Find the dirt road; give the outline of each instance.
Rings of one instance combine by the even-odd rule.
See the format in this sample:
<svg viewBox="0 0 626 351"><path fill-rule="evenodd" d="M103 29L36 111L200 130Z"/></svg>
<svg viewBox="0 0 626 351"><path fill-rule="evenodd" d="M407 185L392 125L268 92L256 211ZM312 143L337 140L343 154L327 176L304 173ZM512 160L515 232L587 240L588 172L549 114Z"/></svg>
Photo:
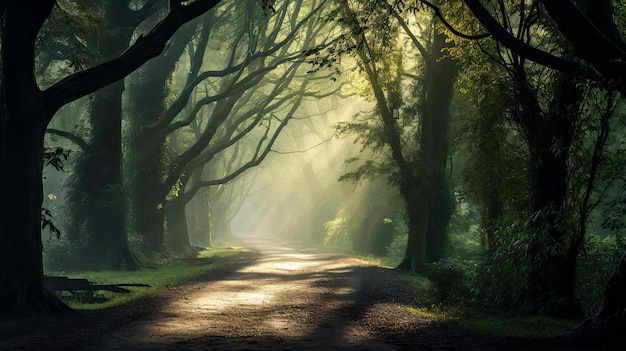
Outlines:
<svg viewBox="0 0 626 351"><path fill-rule="evenodd" d="M170 350L235 349L239 350L258 349L328 350L333 349L386 350L395 349L393 345L376 336L367 324L367 315L371 308L371 294L384 299L378 288L391 289L386 286L380 286L380 281L369 281L367 271L382 271L378 268L364 266L364 262L302 248L301 249L260 241L245 244L260 256L255 261L218 281L196 283L181 292L180 298L160 307L159 311L148 318L133 322L106 335L106 339L90 345L90 350ZM389 304L388 309L402 308L390 301L379 301ZM354 274L355 270L361 270L362 274ZM372 278L378 280L375 273Z"/></svg>
<svg viewBox="0 0 626 351"><path fill-rule="evenodd" d="M247 244L253 252L239 258L226 270L211 273L197 281L129 305L104 311L86 313L76 317L50 317L16 323L0 322L0 337L22 333L25 340L20 350L386 350L538 350L540 345L521 340L487 337L443 326L434 321L417 317L407 308L422 303L422 292L415 291L402 282L395 272L372 266L362 261L322 252L302 246L270 244L265 240Z"/></svg>

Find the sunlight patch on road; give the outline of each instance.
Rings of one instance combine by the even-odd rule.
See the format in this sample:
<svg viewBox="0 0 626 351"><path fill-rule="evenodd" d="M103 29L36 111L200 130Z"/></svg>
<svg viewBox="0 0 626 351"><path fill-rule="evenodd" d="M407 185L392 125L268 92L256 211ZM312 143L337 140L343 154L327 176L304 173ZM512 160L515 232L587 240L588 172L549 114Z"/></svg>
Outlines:
<svg viewBox="0 0 626 351"><path fill-rule="evenodd" d="M241 296L246 301L253 304L261 304L266 302L266 299L267 295L263 293L242 293Z"/></svg>
<svg viewBox="0 0 626 351"><path fill-rule="evenodd" d="M341 296L350 296L355 294L355 289L351 287L343 287L341 288L336 288L333 293L334 295Z"/></svg>
<svg viewBox="0 0 626 351"><path fill-rule="evenodd" d="M282 262L278 264L275 264L277 263L271 265L272 268L281 270L292 271L296 271L301 270L304 268L312 266L312 264L311 263L303 262Z"/></svg>
<svg viewBox="0 0 626 351"><path fill-rule="evenodd" d="M314 268L320 265L318 261L311 258L306 258L302 259L302 255L297 255L281 255L277 257L261 261L251 269L252 268L245 268L237 272L240 273L282 273L302 271L310 268ZM308 257L313 255L304 255Z"/></svg>
<svg viewBox="0 0 626 351"><path fill-rule="evenodd" d="M272 303L275 297L274 291L268 286L257 286L254 291L241 291L241 285L246 283L240 283L236 281L234 282L219 284L223 286L221 289L194 299L193 304L197 308L205 309L216 312L239 307L246 305L260 305Z"/></svg>
<svg viewBox="0 0 626 351"><path fill-rule="evenodd" d="M220 281L211 282L201 289L169 304L158 320L140 326L142 336L153 342L166 344L174 340L188 340L214 335L229 336L224 334L227 329L235 337L307 338L318 333L329 335L348 344L355 342L365 344L371 340L367 330L341 322L336 322L334 313L354 303L357 283L349 278L354 269L341 260L335 261L333 255L306 254L287 252L282 249L258 259L254 264L242 268ZM229 329L233 324L246 325L246 328L234 330Z"/></svg>

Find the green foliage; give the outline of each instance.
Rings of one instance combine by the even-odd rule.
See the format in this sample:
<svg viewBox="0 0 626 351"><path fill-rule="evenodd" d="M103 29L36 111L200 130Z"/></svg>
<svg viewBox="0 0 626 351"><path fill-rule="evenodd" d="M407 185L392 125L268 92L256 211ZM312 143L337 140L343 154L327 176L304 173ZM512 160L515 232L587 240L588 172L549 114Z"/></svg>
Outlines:
<svg viewBox="0 0 626 351"><path fill-rule="evenodd" d="M50 147L45 147L43 156L44 162L44 167L49 166L58 171L64 171L65 162L67 161L72 151L61 147L48 148ZM51 209L45 208L41 208L41 218L40 216L42 230L48 230L49 234L54 236L59 240L61 236L61 231L53 221Z"/></svg>
<svg viewBox="0 0 626 351"><path fill-rule="evenodd" d="M396 225L397 230L399 234L394 237L394 238L387 248L387 256L391 266L396 266L402 259L406 251L406 245L408 238L408 232L405 225L401 226Z"/></svg>
<svg viewBox="0 0 626 351"><path fill-rule="evenodd" d="M542 338L558 336L570 331L579 325L574 321L535 315L515 314L507 314L495 312L487 309L464 309L454 314L453 324L468 330L482 334L518 338Z"/></svg>
<svg viewBox="0 0 626 351"><path fill-rule="evenodd" d="M479 256L473 278L471 282L472 302L482 306L495 306L512 311L523 311L525 307L525 294L527 282L527 272L528 266L525 265L527 250L530 244L530 236L525 225L518 223L499 228L495 234L498 240L497 246L490 248L489 252Z"/></svg>
<svg viewBox="0 0 626 351"><path fill-rule="evenodd" d="M588 235L585 241L583 250L578 261L576 288L577 295L580 299L584 312L589 315L595 313L603 296L607 281L616 264L626 250L626 240L620 235L612 235L601 238L596 235Z"/></svg>
<svg viewBox="0 0 626 351"><path fill-rule="evenodd" d="M89 37L94 35L103 28L104 24L99 7L100 2L93 0L59 0L40 31L36 44L37 55L35 59L38 81L44 87L52 84L60 78L88 67L94 64L99 56L94 49L86 44Z"/></svg>
<svg viewBox="0 0 626 351"><path fill-rule="evenodd" d="M331 221L325 222L324 227L326 232L326 236L323 240L323 244L327 246L345 249L351 247L350 231L346 216L344 209L340 209L337 214L335 219Z"/></svg>
<svg viewBox="0 0 626 351"><path fill-rule="evenodd" d="M57 239L60 239L61 235L61 230L53 223L52 218L52 214L50 210L43 208L41 210L41 227L42 231L47 229L51 235L55 235Z"/></svg>
<svg viewBox="0 0 626 351"><path fill-rule="evenodd" d="M87 252L88 248L81 244L69 242L67 238L64 234L59 240L47 241L43 251L43 261L46 272L62 272L79 270L85 267L99 267L101 264L94 256L85 254Z"/></svg>
<svg viewBox="0 0 626 351"><path fill-rule="evenodd" d="M354 191L345 201L342 207L338 210L334 219L325 223L326 236L322 242L327 246L351 250L362 253L367 253L379 256L387 256L387 248L399 234L404 230L398 196L394 190L389 188L382 179L369 182L365 182L355 187Z"/></svg>
<svg viewBox="0 0 626 351"><path fill-rule="evenodd" d="M437 300L443 303L465 301L470 294L470 287L469 280L473 269L473 265L467 261L463 261L455 258L445 258L428 266L427 276L432 283L432 288Z"/></svg>

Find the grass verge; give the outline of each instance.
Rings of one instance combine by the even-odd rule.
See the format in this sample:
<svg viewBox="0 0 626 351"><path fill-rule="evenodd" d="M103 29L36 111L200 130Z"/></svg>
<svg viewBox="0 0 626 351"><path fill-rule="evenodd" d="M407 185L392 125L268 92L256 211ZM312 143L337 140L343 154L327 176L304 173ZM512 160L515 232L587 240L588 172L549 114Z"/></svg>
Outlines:
<svg viewBox="0 0 626 351"><path fill-rule="evenodd" d="M414 314L420 318L429 320L452 327L466 330L480 334L501 337L524 338L529 339L554 337L565 333L577 327L580 323L575 321L536 315L527 315L511 314L472 307L459 306L446 308L441 305L432 305L428 307L413 307L408 309Z"/></svg>
<svg viewBox="0 0 626 351"><path fill-rule="evenodd" d="M424 274L407 274L401 274L401 279L414 290L424 292L423 296L427 296L427 301L421 301L425 305L421 307L408 307L411 312L420 318L485 335L520 338L542 338L556 336L567 332L579 326L580 322L571 320L554 318L538 315L523 315L506 313L506 311L495 311L474 306L460 304L452 305L438 302L432 283ZM385 268L392 268L398 263L392 258L360 254L352 251L330 248L330 250L349 256L361 259Z"/></svg>
<svg viewBox="0 0 626 351"><path fill-rule="evenodd" d="M68 305L74 309L83 311L102 309L125 304L142 297L151 295L161 290L186 283L209 271L214 270L229 264L224 258L242 253L243 249L230 247L209 249L200 252L198 258L209 258L214 257L215 259L203 261L199 260L199 264L176 260L158 266L135 271L85 271L69 273L68 278L84 278L95 284L148 284L150 287L128 287L129 293L117 293L105 291L97 291L93 294L89 293L79 294L70 294L66 292L61 296Z"/></svg>

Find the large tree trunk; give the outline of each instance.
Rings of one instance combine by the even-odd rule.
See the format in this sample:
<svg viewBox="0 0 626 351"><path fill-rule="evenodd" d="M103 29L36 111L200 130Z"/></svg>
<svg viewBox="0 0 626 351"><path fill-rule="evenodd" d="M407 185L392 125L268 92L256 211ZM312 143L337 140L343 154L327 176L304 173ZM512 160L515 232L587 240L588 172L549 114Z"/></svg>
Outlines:
<svg viewBox="0 0 626 351"><path fill-rule="evenodd" d="M32 115L41 116L40 104L32 104L32 100L6 104L6 121L4 132L10 129L11 133L4 133L0 168L2 172L2 231L9 234L0 237L0 314L15 313L44 313L70 311L57 298L43 286L42 246L40 216L43 197L42 187L43 131L40 126L36 129L29 122ZM11 90L16 84L6 84L7 91ZM27 104L36 105L31 108L24 108ZM7 93L8 101L12 94Z"/></svg>
<svg viewBox="0 0 626 351"><path fill-rule="evenodd" d="M121 126L123 81L119 81L103 89L95 94L92 104L92 134L91 145L99 155L100 165L90 170L100 172L91 178L93 189L91 194L96 202L94 209L100 209L100 214L92 219L95 242L103 253L110 266L117 267L124 265L128 268L135 269L139 267L139 262L131 251L128 242L128 235L126 229L126 204L122 173L122 135Z"/></svg>
<svg viewBox="0 0 626 351"><path fill-rule="evenodd" d="M189 237L189 230L187 225L186 212L186 201L180 198L176 198L168 202L166 209L167 225L167 230L169 241L169 246L176 254L193 256L194 252Z"/></svg>
<svg viewBox="0 0 626 351"><path fill-rule="evenodd" d="M370 82L383 125L386 142L390 147L392 156L398 168L399 185L401 194L405 201L408 230L408 239L404 258L397 268L415 270L427 260L426 253L426 231L430 210L431 200L429 192L425 191L420 181L414 173L414 169L404 156L400 132L393 116L391 105L380 82L376 65L376 61L367 50L367 39L362 28L359 28L352 33L359 44L357 48L357 53ZM347 1L342 1L340 7L345 18L352 19L357 17ZM358 27L360 23L353 23L353 27Z"/></svg>
<svg viewBox="0 0 626 351"><path fill-rule="evenodd" d="M457 65L443 50L452 44L446 43L446 36L436 30L431 47L431 56L427 58L426 91L420 130L420 175L419 180L408 187L419 187L419 189L403 190L411 195L403 195L407 206L409 237L405 256L398 268L415 270L417 264L436 261L443 258L445 239L453 207L453 203L446 180L446 170L448 155L448 134L450 115L450 105L454 89L454 83L459 69ZM424 244L424 248L419 247Z"/></svg>
<svg viewBox="0 0 626 351"><path fill-rule="evenodd" d="M2 231L9 234L0 237L0 314L15 313L44 313L70 311L57 298L43 286L42 246L40 216L43 197L42 186L43 132L41 128L34 128L29 122L29 114L41 115L39 108L24 108L12 103L7 103L7 120L4 128L12 133L5 133L3 140L3 154L0 158L0 167L3 173L2 212ZM16 85L7 84L8 91ZM21 101L27 105L32 102Z"/></svg>
<svg viewBox="0 0 626 351"><path fill-rule="evenodd" d="M427 260L427 253L426 249L427 239L427 229L431 206L430 191L421 186L412 190L407 190L403 191L403 196L405 200L407 217L408 237L405 253L402 261L396 268L400 270L418 271Z"/></svg>
<svg viewBox="0 0 626 351"><path fill-rule="evenodd" d="M92 131L88 145L76 164L74 173L77 178L69 185L73 187L70 208L74 211L69 228L70 238L75 242L79 242L87 248L85 254L91 258L84 262L91 262L98 267L106 267L118 269L122 267L133 269L139 268L140 263L129 247L126 223L127 209L122 173L122 97L125 82L121 80L97 91L91 96L90 113ZM90 45L94 46L102 57L107 60L115 58L127 48L135 29L144 18L131 11L125 2L108 0L103 7L106 26L101 33L93 35L90 39Z"/></svg>
<svg viewBox="0 0 626 351"><path fill-rule="evenodd" d="M162 59L150 63L129 77L129 98L131 106L129 113L129 119L131 131L128 154L129 161L127 175L129 179L132 215L131 215L134 231L144 237L149 251L154 252L164 252L164 226L165 220L163 208L164 199L157 196L161 183L161 179L165 171L164 163L165 135L162 131L144 131L144 127L153 123L163 116L165 110L164 101L168 94L167 81L172 68L165 67Z"/></svg>
<svg viewBox="0 0 626 351"><path fill-rule="evenodd" d="M1 102L0 131L0 314L25 312L46 313L70 310L43 286L41 225L43 142L44 132L54 113L62 106L122 78L151 58L160 54L166 42L182 24L213 8L220 1L210 0L171 7L170 12L160 25L137 42L119 58L63 79L43 92L38 88L33 75L34 46L39 30L56 3L52 0L27 1L0 1L0 32L1 40L3 97Z"/></svg>
<svg viewBox="0 0 626 351"><path fill-rule="evenodd" d="M536 311L559 315L579 315L582 310L575 296L574 285L578 247L571 247L579 244L568 235L572 227L563 216L565 202L567 197L568 165L569 151L572 143L574 123L578 117L582 93L576 82L570 76L560 75L556 91L549 109L546 113L527 120L525 127L530 152L531 186L531 210L534 220L530 223L535 232L528 252L529 282L528 292L531 305Z"/></svg>
<svg viewBox="0 0 626 351"><path fill-rule="evenodd" d="M4 95L0 104L4 113L0 118L3 122L0 129L0 314L19 313L46 313L70 310L43 286L43 274L41 228L41 206L43 199L42 181L43 139L45 128L54 111L48 110L42 94L33 79L29 80L24 77L33 77L33 49L36 36L41 25L50 12L54 1L32 7L16 2L3 3L2 13L3 25L1 33L2 57L2 80ZM24 21L27 16L31 22Z"/></svg>
<svg viewBox="0 0 626 351"><path fill-rule="evenodd" d="M445 240L449 223L453 210L453 200L448 187L446 171L448 156L448 135L450 116L450 106L454 90L454 85L459 69L458 65L444 51L453 44L446 43L446 35L436 31L433 39L426 78L426 100L424 104L420 142L420 156L423 178L430 189L431 207L429 211L427 234L427 260L431 262L438 261L443 257Z"/></svg>

